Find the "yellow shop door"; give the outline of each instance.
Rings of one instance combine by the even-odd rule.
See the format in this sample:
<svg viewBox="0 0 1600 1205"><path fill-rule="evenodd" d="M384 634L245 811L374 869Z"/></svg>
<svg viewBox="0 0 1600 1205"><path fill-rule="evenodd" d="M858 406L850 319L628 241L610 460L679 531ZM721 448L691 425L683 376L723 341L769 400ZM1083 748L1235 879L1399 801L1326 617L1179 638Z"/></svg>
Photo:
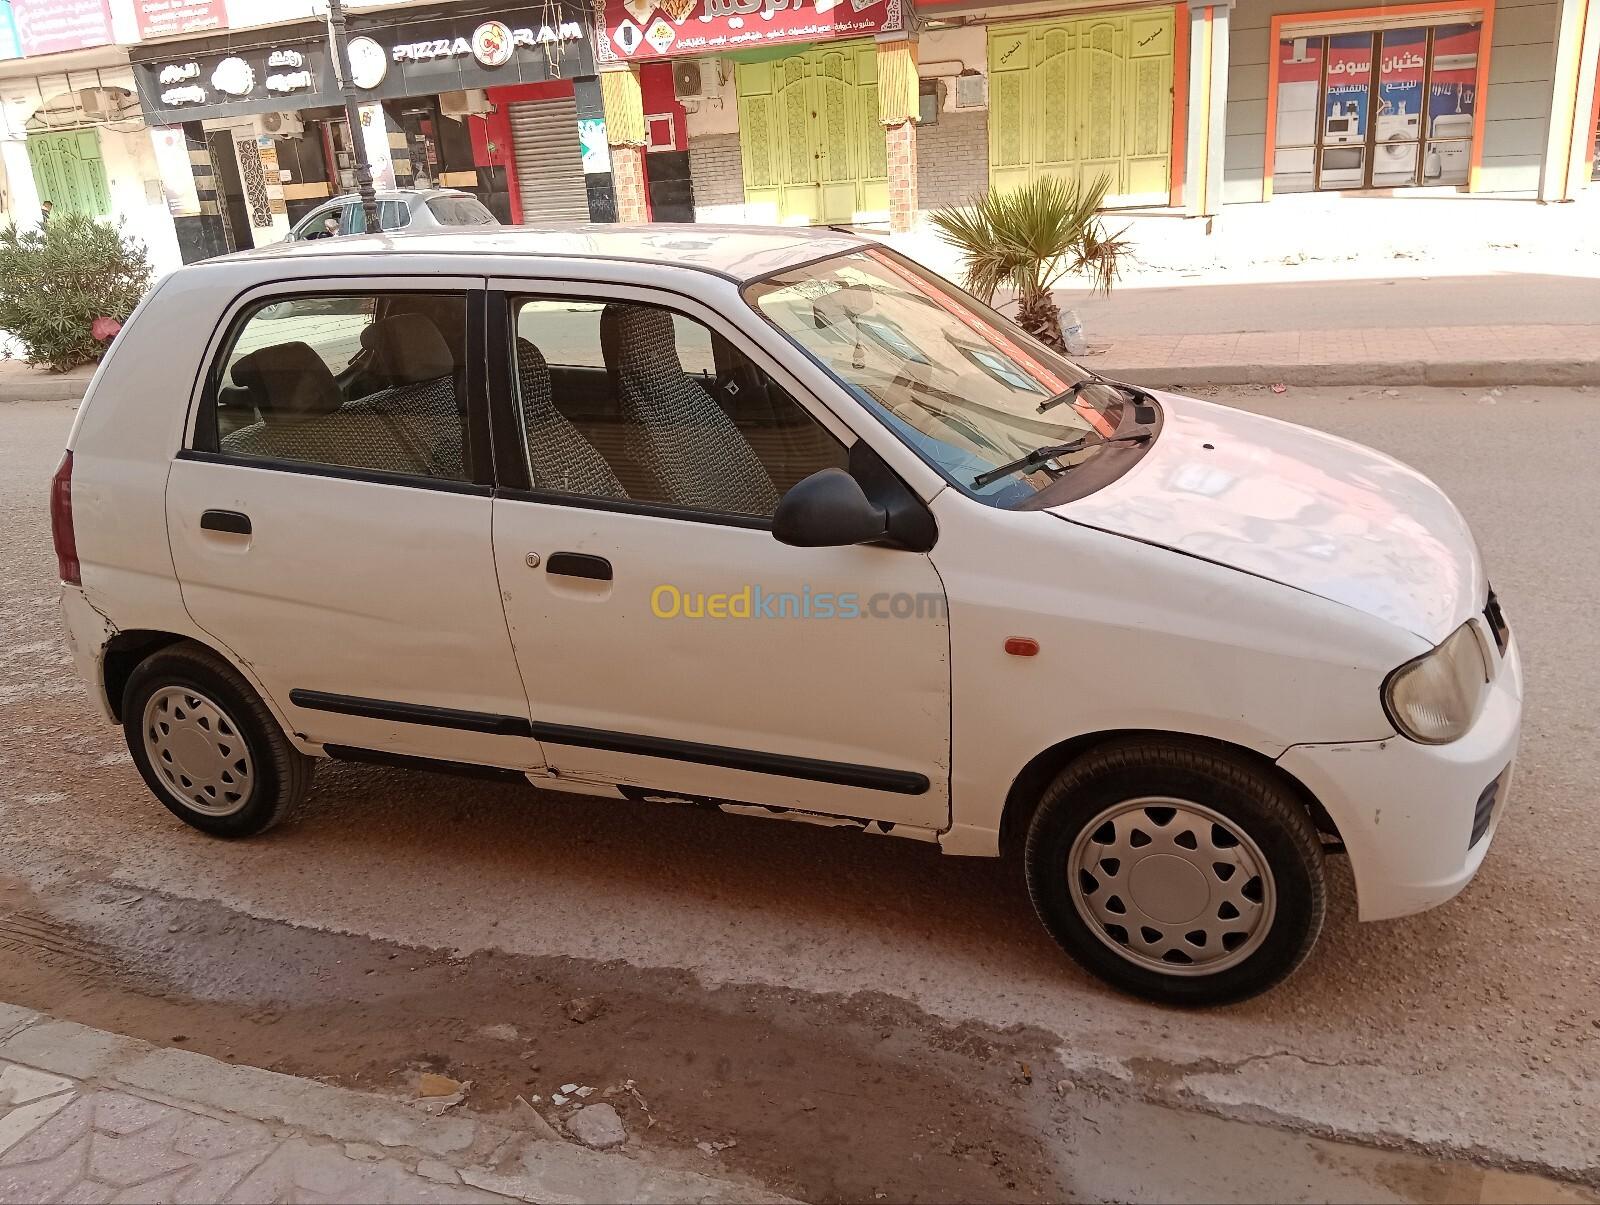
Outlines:
<svg viewBox="0 0 1600 1205"><path fill-rule="evenodd" d="M827 224L884 219L888 209L886 144L879 118L875 46L871 41L851 41L804 51L784 58L735 66L746 202L772 208L757 219L792 224Z"/></svg>

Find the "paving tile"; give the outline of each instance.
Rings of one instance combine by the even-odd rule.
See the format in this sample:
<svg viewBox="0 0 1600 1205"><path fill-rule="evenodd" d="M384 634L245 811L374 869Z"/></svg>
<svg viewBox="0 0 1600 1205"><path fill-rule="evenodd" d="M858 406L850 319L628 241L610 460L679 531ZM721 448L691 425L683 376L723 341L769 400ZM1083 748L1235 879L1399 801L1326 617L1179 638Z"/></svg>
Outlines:
<svg viewBox="0 0 1600 1205"><path fill-rule="evenodd" d="M86 1097L73 1100L69 1106L50 1118L0 1156L0 1166L36 1161L51 1157L90 1133L92 1127L93 1109L92 1099Z"/></svg>
<svg viewBox="0 0 1600 1205"><path fill-rule="evenodd" d="M187 1174L187 1170L169 1174L122 1190L112 1197L112 1205L172 1205L175 1199L174 1195Z"/></svg>
<svg viewBox="0 0 1600 1205"><path fill-rule="evenodd" d="M170 1172L191 1167L193 1162L188 1156L172 1151L169 1144L180 1123L179 1117L161 1122L143 1133L123 1137L98 1133L91 1136L89 1171L93 1178L121 1188L143 1183Z"/></svg>
<svg viewBox="0 0 1600 1205"><path fill-rule="evenodd" d="M118 1135L128 1135L147 1129L161 1120L168 1118L185 1118L192 1116L174 1107L124 1093L123 1092L97 1092L94 1096L94 1126L98 1131Z"/></svg>
<svg viewBox="0 0 1600 1205"><path fill-rule="evenodd" d="M0 1119L0 1155L7 1151L74 1100L72 1094L61 1094L34 1101L12 1110Z"/></svg>
<svg viewBox="0 0 1600 1205"><path fill-rule="evenodd" d="M0 1072L0 1108L25 1104L31 1101L72 1089L75 1083L67 1078L20 1065L7 1065Z"/></svg>
<svg viewBox="0 0 1600 1205"><path fill-rule="evenodd" d="M266 1126L248 1119L222 1120L204 1116L192 1116L181 1127L173 1143L173 1150L202 1159L214 1159L252 1149L262 1156L274 1141L270 1130Z"/></svg>
<svg viewBox="0 0 1600 1205"><path fill-rule="evenodd" d="M55 1199L58 1205L103 1205L110 1201L116 1190L110 1186L101 1184L91 1179L81 1179L68 1188L65 1193Z"/></svg>
<svg viewBox="0 0 1600 1205"><path fill-rule="evenodd" d="M226 1198L230 1192L264 1162L270 1153L271 1147L258 1147L210 1159L200 1167L189 1172L172 1197L179 1205L211 1205Z"/></svg>
<svg viewBox="0 0 1600 1205"><path fill-rule="evenodd" d="M90 1139L86 1136L69 1148L50 1158L23 1165L0 1167L0 1201L13 1202L34 1202L47 1200L84 1177L86 1155Z"/></svg>

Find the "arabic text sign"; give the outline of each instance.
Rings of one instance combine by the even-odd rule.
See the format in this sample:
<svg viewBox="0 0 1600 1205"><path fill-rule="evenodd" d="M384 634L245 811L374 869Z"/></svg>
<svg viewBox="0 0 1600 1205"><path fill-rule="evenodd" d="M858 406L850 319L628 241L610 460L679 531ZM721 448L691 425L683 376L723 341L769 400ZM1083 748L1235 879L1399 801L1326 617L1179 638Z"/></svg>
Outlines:
<svg viewBox="0 0 1600 1205"><path fill-rule="evenodd" d="M141 40L176 34L201 32L226 27L227 19L223 0L136 0L136 9Z"/></svg>
<svg viewBox="0 0 1600 1205"><path fill-rule="evenodd" d="M603 61L652 59L748 50L776 44L812 42L901 31L905 24L904 0L663 0L659 5L653 0L596 0L600 29L598 57Z"/></svg>
<svg viewBox="0 0 1600 1205"><path fill-rule="evenodd" d="M13 0L12 6L21 50L24 56L42 55L108 44L113 41L108 0Z"/></svg>

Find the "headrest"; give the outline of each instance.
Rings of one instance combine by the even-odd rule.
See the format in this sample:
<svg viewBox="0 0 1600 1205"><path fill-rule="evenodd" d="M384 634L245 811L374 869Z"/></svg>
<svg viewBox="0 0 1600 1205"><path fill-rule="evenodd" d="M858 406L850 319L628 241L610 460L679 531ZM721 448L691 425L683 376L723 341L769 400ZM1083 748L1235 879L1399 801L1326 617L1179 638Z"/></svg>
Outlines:
<svg viewBox="0 0 1600 1205"><path fill-rule="evenodd" d="M682 372L676 345L676 332L669 312L652 306L618 305L616 325L621 363L630 369L656 373L666 371Z"/></svg>
<svg viewBox="0 0 1600 1205"><path fill-rule="evenodd" d="M391 387L429 381L453 374L456 366L454 357L438 328L430 318L420 314L402 314L373 323L362 332L361 345L373 354L371 372Z"/></svg>
<svg viewBox="0 0 1600 1205"><path fill-rule="evenodd" d="M259 349L241 358L232 367L233 382L249 391L251 401L266 423L282 423L304 421L330 413L341 407L343 397L328 366L307 343L293 341Z"/></svg>
<svg viewBox="0 0 1600 1205"><path fill-rule="evenodd" d="M515 341L519 379L526 416L531 419L544 420L553 405L550 373L544 356L532 342L519 336Z"/></svg>

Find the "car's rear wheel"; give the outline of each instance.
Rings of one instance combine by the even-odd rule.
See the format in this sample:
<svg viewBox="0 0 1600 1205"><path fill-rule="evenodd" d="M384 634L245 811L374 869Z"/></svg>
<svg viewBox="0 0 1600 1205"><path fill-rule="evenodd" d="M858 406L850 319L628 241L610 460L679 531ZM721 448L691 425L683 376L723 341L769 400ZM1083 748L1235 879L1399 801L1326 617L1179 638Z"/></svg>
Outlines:
<svg viewBox="0 0 1600 1205"><path fill-rule="evenodd" d="M167 808L190 825L216 836L243 837L262 832L286 816L307 792L314 762L290 745L272 714L248 683L232 666L209 650L182 643L162 649L141 663L129 677L122 701L123 725L130 752L148 786Z"/></svg>
<svg viewBox="0 0 1600 1205"><path fill-rule="evenodd" d="M1270 771L1196 741L1148 737L1102 746L1067 766L1047 790L1029 825L1025 858L1028 886L1039 915L1060 945L1078 961L1122 990L1165 1002L1207 1004L1241 999L1265 990L1293 972L1315 944L1326 908L1321 841L1303 805Z"/></svg>

